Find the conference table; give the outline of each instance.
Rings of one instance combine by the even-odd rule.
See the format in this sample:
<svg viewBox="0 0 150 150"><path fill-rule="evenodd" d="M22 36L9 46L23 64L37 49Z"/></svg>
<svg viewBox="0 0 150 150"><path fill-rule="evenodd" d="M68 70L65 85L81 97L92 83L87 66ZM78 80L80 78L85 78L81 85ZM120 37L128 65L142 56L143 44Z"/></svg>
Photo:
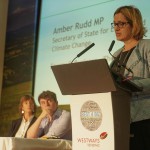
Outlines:
<svg viewBox="0 0 150 150"><path fill-rule="evenodd" d="M72 141L60 139L28 139L24 138L8 137L0 137L0 150L72 150Z"/></svg>

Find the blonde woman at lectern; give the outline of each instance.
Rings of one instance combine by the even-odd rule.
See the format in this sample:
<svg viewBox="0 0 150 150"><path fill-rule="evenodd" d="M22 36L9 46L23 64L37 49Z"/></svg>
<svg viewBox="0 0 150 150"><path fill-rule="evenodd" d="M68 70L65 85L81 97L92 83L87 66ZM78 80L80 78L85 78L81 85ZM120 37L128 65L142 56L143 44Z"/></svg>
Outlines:
<svg viewBox="0 0 150 150"><path fill-rule="evenodd" d="M111 68L113 72L117 72L125 77L125 79L130 80L143 89L141 92L133 92L131 102L131 113L130 136L131 134L130 141L130 150L150 150L150 39L142 39L145 35L146 31L142 21L142 17L141 13L139 9L133 6L123 6L119 8L114 12L114 19L112 24L111 24L114 29L117 40L123 42L124 46L122 47L114 53L114 59L111 64Z"/></svg>

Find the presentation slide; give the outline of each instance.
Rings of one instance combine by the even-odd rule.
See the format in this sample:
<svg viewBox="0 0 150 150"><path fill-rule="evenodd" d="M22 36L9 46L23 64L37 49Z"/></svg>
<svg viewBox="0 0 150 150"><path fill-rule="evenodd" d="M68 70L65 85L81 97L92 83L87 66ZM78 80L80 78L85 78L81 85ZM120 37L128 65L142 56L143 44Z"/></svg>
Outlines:
<svg viewBox="0 0 150 150"><path fill-rule="evenodd" d="M113 15L115 10L119 7L125 5L133 5L140 9L143 17L144 24L148 31L145 38L150 38L150 22L149 15L150 11L149 7L150 5L150 1L146 0L139 1L139 0L89 0L54 0L56 1L48 0L43 0L42 3L39 32L38 48L35 77L34 96L38 106L38 96L41 92L46 90L50 90L56 93L60 105L66 104L70 104L70 96L62 95L51 68L52 65L67 64L73 62L73 63L104 58L108 60L108 64L111 62L112 58L108 51L110 45L113 40L115 40L115 44L112 50L112 54L118 49L123 46L123 43L116 40L114 31L110 24L113 22ZM77 55L92 43L96 44L85 53L81 56L72 61Z"/></svg>

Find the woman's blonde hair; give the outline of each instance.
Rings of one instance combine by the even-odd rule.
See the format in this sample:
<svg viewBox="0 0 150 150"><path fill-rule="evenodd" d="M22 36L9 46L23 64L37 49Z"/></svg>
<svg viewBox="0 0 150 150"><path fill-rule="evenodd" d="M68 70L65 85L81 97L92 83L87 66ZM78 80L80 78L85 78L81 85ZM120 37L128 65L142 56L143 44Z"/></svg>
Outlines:
<svg viewBox="0 0 150 150"><path fill-rule="evenodd" d="M134 39L139 40L143 38L144 35L145 37L146 30L143 24L142 16L140 10L137 8L133 6L121 6L123 7L119 7L114 13L114 16L119 13L123 14L124 16L127 20L131 26L132 28L132 33L131 33L133 38L136 38Z"/></svg>

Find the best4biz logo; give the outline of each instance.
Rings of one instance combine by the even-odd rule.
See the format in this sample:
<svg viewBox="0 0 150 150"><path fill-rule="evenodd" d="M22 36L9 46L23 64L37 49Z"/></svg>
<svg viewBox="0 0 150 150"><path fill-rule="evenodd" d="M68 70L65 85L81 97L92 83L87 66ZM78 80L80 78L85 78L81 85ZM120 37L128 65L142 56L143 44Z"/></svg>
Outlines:
<svg viewBox="0 0 150 150"><path fill-rule="evenodd" d="M90 131L94 131L98 129L100 127L102 120L102 114L101 110L99 106L96 102L92 101L86 101L83 105L80 112L80 117L82 124L86 129Z"/></svg>
<svg viewBox="0 0 150 150"><path fill-rule="evenodd" d="M86 129L90 131L94 131L98 129L100 126L102 122L102 116L103 118L101 110L98 104L95 102L91 100L88 101L86 101L82 106L80 113L80 117L82 124ZM100 132L99 138L101 139L105 139L107 136L107 132L102 132L101 134Z"/></svg>

